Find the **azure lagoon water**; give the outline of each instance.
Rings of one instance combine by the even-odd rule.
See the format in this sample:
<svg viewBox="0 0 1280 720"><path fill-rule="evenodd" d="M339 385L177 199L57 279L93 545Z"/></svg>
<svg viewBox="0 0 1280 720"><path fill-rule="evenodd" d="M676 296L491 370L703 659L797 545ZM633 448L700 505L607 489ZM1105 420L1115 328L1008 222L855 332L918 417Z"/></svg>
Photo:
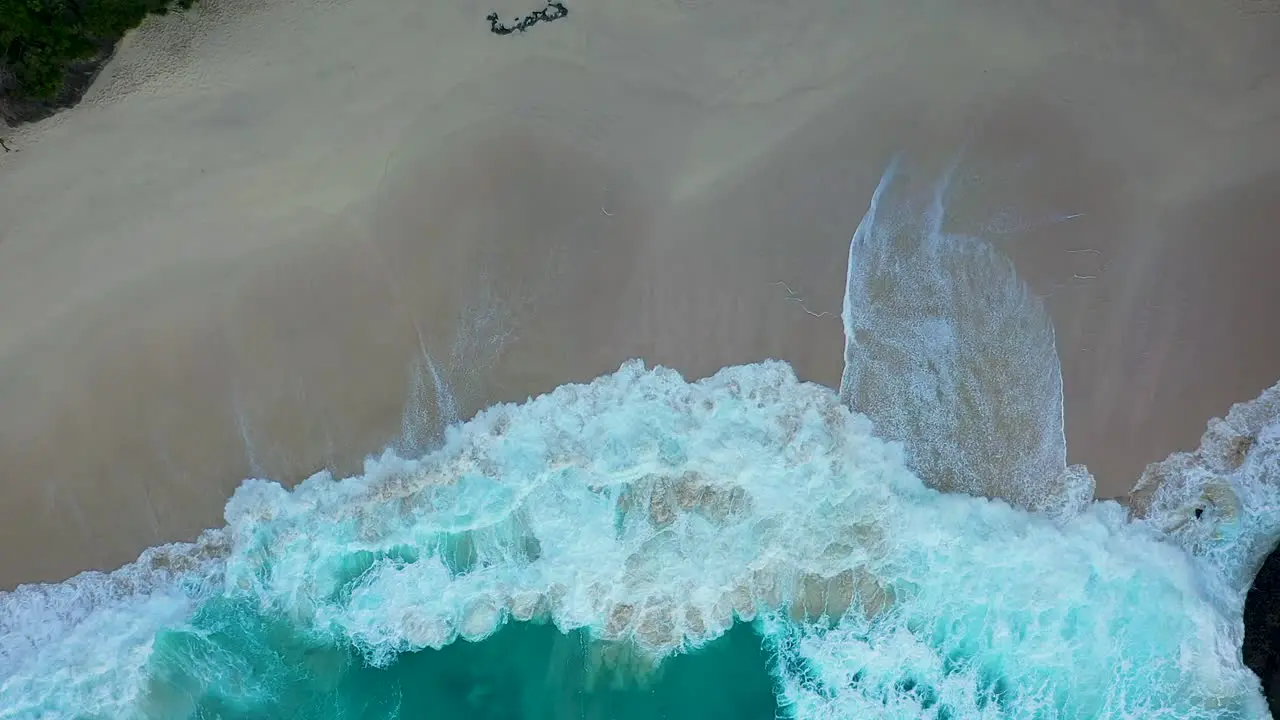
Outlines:
<svg viewBox="0 0 1280 720"><path fill-rule="evenodd" d="M150 549L127 568L0 594L0 718L835 718L1252 719L1268 717L1257 679L1241 662L1243 592L1280 531L1280 386L1213 425L1206 439L1249 436L1228 468L1203 455L1169 461L1140 518L1117 503L1080 500L1089 475L1064 467L1060 375L1032 384L1026 401L1002 399L937 444L907 434L919 421L889 405L867 309L854 307L887 234L874 231L889 172L851 246L845 320L849 369L840 391L800 381L784 362L731 367L698 382L635 360L587 385L566 385L522 404L493 406L449 428L433 450L412 458L389 450L346 479L318 473L291 490L261 478L244 482L226 506L226 525L191 542ZM905 406L955 419L966 393L982 385L983 364L951 358L982 333L999 347L1041 343L1032 361L1043 365L1051 338L1019 283L986 292L1011 321L995 323L963 310L976 302L968 294L935 292L931 311L907 331L931 338L947 379ZM1002 267L976 238L948 240L930 220L909 252L919 267ZM974 452L1012 418L1031 419L1010 437L1035 452L996 454L985 471ZM932 488L931 473L971 492L997 473L1016 504ZM948 247L960 248L968 261L945 263ZM923 383L924 371L905 364L903 375Z"/></svg>

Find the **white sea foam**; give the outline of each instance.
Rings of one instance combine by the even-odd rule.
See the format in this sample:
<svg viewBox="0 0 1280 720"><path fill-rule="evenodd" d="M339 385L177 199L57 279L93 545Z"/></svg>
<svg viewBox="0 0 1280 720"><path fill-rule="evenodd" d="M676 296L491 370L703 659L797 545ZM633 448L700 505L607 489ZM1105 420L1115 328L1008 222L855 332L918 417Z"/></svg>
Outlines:
<svg viewBox="0 0 1280 720"><path fill-rule="evenodd" d="M208 567L142 580L138 564L125 571L6 595L6 609L26 605L5 628L24 637L25 646L6 640L2 717L29 717L20 708L115 707L136 693L150 637L161 625L180 623L209 586L191 587L191 578L209 578L225 594L252 598L314 633L352 641L376 664L401 652L486 636L507 618L546 617L563 629L587 627L603 638L628 639L655 657L704 643L724 632L735 617L758 620L777 646L785 696L801 717L850 717L871 706L915 718L947 706L955 717L1028 717L1056 702L1062 717L1265 717L1256 678L1241 665L1239 601L1206 561L1197 560L1113 503L1101 503L1063 524L989 500L931 491L906 467L900 446L874 438L869 420L846 410L833 390L797 381L789 366L777 362L726 369L696 384L634 362L588 385L569 385L522 405L497 405L449 431L443 447L413 461L386 454L346 481L319 474L291 491L262 479L244 483L227 506L228 527L209 541ZM79 607L42 636L31 629L59 607ZM1269 440L1252 445L1248 455L1270 451ZM990 683L998 683L998 699L982 695Z"/></svg>
<svg viewBox="0 0 1280 720"><path fill-rule="evenodd" d="M950 172L935 185L928 207L912 213L908 202L885 208L898 165L897 159L886 170L850 243L846 287L842 315L845 331L845 368L839 392L846 403L873 419L878 435L905 444L909 464L934 488L1005 499L1019 507L1047 511L1063 519L1081 511L1094 496L1094 481L1082 465L1067 469L1061 372L1052 324L1042 304L1021 281L1008 258L982 239L946 233L944 226Z"/></svg>
<svg viewBox="0 0 1280 720"><path fill-rule="evenodd" d="M153 638L158 630L185 622L200 602L223 591L222 566L229 546L223 530L206 531L196 542L174 544L148 549L134 562L111 573L86 572L60 584L24 585L11 592L0 592L0 718L62 718L99 717L128 718L138 699Z"/></svg>
<svg viewBox="0 0 1280 720"><path fill-rule="evenodd" d="M1280 541L1280 382L1254 400L1234 405L1224 419L1211 419L1197 451L1177 453L1148 467L1134 488L1133 508L1136 513L1195 556L1210 577L1220 577L1241 601L1266 557Z"/></svg>
<svg viewBox="0 0 1280 720"><path fill-rule="evenodd" d="M443 448L416 461L384 456L357 478L338 483L320 474L291 492L269 482L248 482L228 505L227 516L235 547L227 565L228 584L306 625L349 637L377 664L401 652L485 637L506 617L544 615L565 630L587 626L605 638L628 638L657 656L702 643L725 631L734 618L767 617L771 633L795 633L794 649L822 682L803 681L784 670L790 700L804 717L845 717L871 702L921 711L903 683L933 688L932 707L951 707L957 716L1030 717L1034 707L1060 707L1064 717L1261 717L1257 681L1239 662L1239 604L1186 555L1113 503L1102 503L1062 525L1005 504L927 489L904 465L898 446L875 439L865 418L849 413L830 389L798 382L786 364L734 367L691 385L672 372L631 363L588 386L567 386L522 406L496 406L451 432ZM1003 682L1000 702L981 697L987 680ZM861 671L861 683L838 681Z"/></svg>

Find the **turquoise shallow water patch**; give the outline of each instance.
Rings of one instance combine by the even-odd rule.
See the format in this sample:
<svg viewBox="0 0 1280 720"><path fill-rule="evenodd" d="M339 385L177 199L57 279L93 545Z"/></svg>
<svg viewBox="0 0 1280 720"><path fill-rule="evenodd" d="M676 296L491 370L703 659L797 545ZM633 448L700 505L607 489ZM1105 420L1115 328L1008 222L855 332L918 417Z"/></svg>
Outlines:
<svg viewBox="0 0 1280 720"><path fill-rule="evenodd" d="M566 634L545 623L510 623L482 642L456 642L444 648L406 653L384 668L370 667L354 649L309 641L288 622L252 611L246 603L217 600L203 607L186 628L161 632L148 666L149 684L143 704L151 718L218 718L222 720L398 720L402 718L433 718L437 720L620 720L681 719L771 720L779 714L769 658L757 633L741 623L695 652L670 657L655 667L627 652L625 644L594 642L584 630Z"/></svg>

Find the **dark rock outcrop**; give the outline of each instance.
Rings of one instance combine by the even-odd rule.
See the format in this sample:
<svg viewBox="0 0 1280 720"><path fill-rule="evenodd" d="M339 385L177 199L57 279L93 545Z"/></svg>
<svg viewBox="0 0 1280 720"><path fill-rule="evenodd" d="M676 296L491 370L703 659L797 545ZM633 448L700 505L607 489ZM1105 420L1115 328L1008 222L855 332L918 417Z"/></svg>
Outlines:
<svg viewBox="0 0 1280 720"><path fill-rule="evenodd" d="M1259 676L1273 716L1280 717L1280 550L1268 556L1248 593L1244 613L1245 635L1243 645L1243 653L1245 664Z"/></svg>

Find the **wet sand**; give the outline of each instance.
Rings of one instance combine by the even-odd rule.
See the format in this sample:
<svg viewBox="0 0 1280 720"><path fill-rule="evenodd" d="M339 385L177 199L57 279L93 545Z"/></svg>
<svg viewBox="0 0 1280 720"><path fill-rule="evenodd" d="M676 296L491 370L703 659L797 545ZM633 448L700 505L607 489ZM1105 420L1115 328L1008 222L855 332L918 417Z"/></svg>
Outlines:
<svg viewBox="0 0 1280 720"><path fill-rule="evenodd" d="M352 473L364 455L403 438L406 401L426 384L428 401L409 434L422 441L438 424L424 352L456 393L460 413L593 377L637 356L698 378L724 365L781 357L805 379L838 385L843 345L839 313L849 239L889 158L902 151L905 174L922 188L959 158L948 226L996 241L1051 310L1063 364L1069 461L1089 464L1103 497L1125 493L1147 463L1195 444L1207 420L1280 378L1280 331L1267 313L1279 305L1280 160L1280 21L1265 2L1058 3L918 2L571 4L569 18L503 38L488 33L488 6L465 2L320 3L207 0L193 13L157 19L126 42L79 108L10 137L0 168L0 588L120 565L148 545L186 538L220 522L222 505L243 476L257 474L292 482L324 467ZM492 9L511 16L532 10L506 0Z"/></svg>

